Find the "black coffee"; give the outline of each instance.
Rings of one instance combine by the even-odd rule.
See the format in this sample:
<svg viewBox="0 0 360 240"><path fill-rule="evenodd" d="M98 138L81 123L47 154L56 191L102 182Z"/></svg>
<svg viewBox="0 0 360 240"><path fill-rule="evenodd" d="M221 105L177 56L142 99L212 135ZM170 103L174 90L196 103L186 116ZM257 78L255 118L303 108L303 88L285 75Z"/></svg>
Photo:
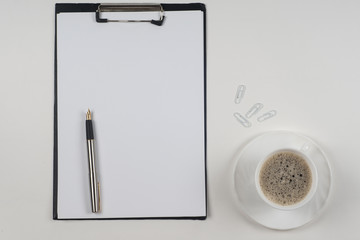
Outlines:
<svg viewBox="0 0 360 240"><path fill-rule="evenodd" d="M311 170L305 159L300 155L290 151L280 151L270 156L263 164L260 170L259 179L261 189L267 199L275 203L283 206L287 206L295 204L303 200L309 192L311 188L312 180Z"/></svg>

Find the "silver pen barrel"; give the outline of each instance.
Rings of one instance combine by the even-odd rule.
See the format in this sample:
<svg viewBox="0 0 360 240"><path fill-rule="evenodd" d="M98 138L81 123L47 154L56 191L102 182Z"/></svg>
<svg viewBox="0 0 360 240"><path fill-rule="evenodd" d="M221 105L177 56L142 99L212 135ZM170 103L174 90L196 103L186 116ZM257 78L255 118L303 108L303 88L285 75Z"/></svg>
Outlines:
<svg viewBox="0 0 360 240"><path fill-rule="evenodd" d="M94 145L94 136L92 122L91 113L89 109L86 115L86 136L87 140L88 158L89 171L90 189L91 199L92 213L96 213L100 211L100 191L99 189L100 187L96 172L95 154Z"/></svg>
<svg viewBox="0 0 360 240"><path fill-rule="evenodd" d="M88 156L89 168L89 172L90 188L91 198L92 212L96 213L100 211L100 203L99 184L97 179L96 168L95 160L94 143L94 139L89 139L91 140L87 140Z"/></svg>

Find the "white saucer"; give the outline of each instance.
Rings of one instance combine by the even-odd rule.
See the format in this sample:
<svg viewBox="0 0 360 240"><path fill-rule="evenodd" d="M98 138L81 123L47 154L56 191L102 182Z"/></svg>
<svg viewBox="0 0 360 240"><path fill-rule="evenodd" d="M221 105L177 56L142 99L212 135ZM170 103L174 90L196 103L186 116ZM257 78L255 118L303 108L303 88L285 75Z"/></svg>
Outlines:
<svg viewBox="0 0 360 240"><path fill-rule="evenodd" d="M299 227L309 222L320 213L324 207L330 193L331 181L331 172L329 163L320 147L309 138L295 133L285 131L267 132L256 138L246 145L236 158L237 162L234 175L234 184L238 199L243 211L247 213L253 220L264 226L272 229L285 230ZM291 150L300 152L313 161L317 172L317 184L315 192L310 200L300 207L289 210L280 209L269 205L260 196L256 188L255 177L256 169L260 161L273 152L284 149Z"/></svg>

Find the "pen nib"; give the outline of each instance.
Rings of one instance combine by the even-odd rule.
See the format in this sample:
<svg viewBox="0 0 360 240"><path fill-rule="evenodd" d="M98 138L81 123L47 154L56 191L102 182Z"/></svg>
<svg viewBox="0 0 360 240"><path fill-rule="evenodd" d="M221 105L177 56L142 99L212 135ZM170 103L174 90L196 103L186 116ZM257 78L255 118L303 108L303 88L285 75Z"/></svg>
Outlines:
<svg viewBox="0 0 360 240"><path fill-rule="evenodd" d="M86 114L86 120L91 120L91 113L89 108Z"/></svg>

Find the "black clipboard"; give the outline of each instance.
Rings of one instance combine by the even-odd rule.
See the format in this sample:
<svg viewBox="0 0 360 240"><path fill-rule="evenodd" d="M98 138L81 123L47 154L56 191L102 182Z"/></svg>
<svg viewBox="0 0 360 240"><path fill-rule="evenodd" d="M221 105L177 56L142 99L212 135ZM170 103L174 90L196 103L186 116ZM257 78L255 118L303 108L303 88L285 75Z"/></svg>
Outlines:
<svg viewBox="0 0 360 240"><path fill-rule="evenodd" d="M54 128L54 156L53 219L206 219L207 213L206 180L206 12L204 4L109 4L55 4L55 77ZM85 135L85 113L88 107L93 109L98 166L100 178L102 211L98 214L91 213ZM126 19L120 13L128 14L136 13L130 19L128 15L124 15Z"/></svg>

